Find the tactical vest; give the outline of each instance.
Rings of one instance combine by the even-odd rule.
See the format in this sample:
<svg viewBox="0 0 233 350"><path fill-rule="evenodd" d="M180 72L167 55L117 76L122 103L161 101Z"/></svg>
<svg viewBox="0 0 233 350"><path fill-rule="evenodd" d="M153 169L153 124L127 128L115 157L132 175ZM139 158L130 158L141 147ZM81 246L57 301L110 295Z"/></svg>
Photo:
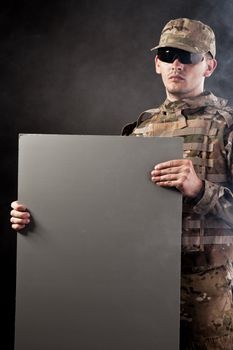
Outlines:
<svg viewBox="0 0 233 350"><path fill-rule="evenodd" d="M216 184L232 189L232 168L231 153L233 134L233 110L227 106L227 100L216 97L211 92L205 92L200 96L175 102L165 101L160 108L147 110L141 114L136 122L126 125L123 130L122 135L148 136L183 137L183 158L190 159L194 166L197 175L203 180L207 180L209 186ZM233 220L231 227L218 217L207 213L199 212L192 200L184 198L183 203L182 238L182 243L183 251L189 252L209 250L210 246L216 250L226 249L226 245L233 245ZM233 249L230 249L230 255L233 260Z"/></svg>

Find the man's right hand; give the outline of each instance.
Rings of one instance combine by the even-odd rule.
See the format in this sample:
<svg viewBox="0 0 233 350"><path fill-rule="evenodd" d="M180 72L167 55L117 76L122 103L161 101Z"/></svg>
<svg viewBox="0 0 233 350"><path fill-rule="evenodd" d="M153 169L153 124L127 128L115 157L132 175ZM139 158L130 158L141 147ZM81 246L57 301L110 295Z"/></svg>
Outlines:
<svg viewBox="0 0 233 350"><path fill-rule="evenodd" d="M15 230L22 230L26 225L30 223L30 214L26 206L22 204L17 201L15 201L11 203L11 207L12 209L10 213L11 217L10 221L11 223L11 227Z"/></svg>

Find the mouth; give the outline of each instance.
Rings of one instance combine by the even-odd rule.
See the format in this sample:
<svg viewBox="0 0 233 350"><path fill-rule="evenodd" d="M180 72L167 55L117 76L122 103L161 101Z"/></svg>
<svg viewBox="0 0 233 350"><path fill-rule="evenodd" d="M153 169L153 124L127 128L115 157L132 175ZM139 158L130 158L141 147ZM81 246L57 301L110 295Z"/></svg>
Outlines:
<svg viewBox="0 0 233 350"><path fill-rule="evenodd" d="M177 74L174 74L170 76L169 79L169 80L174 81L183 81L186 79L182 76Z"/></svg>

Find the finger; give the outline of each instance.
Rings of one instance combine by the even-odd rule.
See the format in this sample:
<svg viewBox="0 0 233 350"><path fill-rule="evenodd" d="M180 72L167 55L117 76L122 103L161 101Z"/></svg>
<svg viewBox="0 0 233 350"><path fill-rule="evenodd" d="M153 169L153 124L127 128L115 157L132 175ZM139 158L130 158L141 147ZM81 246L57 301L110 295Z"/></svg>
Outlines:
<svg viewBox="0 0 233 350"><path fill-rule="evenodd" d="M15 210L12 210L10 213L11 216L15 218L25 219L29 219L30 215L30 213L26 211L25 213L25 211L23 212Z"/></svg>
<svg viewBox="0 0 233 350"><path fill-rule="evenodd" d="M16 224L24 225L29 223L30 221L30 220L26 218L27 219L23 219L12 217L11 219L10 217L10 222Z"/></svg>
<svg viewBox="0 0 233 350"><path fill-rule="evenodd" d="M156 165L155 165L154 169L157 170L169 168L173 167L182 166L180 165L184 164L184 159L175 159L177 160L172 160L160 163Z"/></svg>
<svg viewBox="0 0 233 350"><path fill-rule="evenodd" d="M25 225L13 224L11 225L12 229L13 229L17 231L19 231L23 229L24 227L25 229Z"/></svg>
<svg viewBox="0 0 233 350"><path fill-rule="evenodd" d="M162 187L176 188L177 189L181 192L183 193L183 186L180 182L179 180L166 180L168 181L163 181L155 182L156 185Z"/></svg>
<svg viewBox="0 0 233 350"><path fill-rule="evenodd" d="M158 176L170 174L177 174L182 172L182 167L168 167L170 168L165 168L158 170L159 169L153 170L152 169L151 175L154 176Z"/></svg>
<svg viewBox="0 0 233 350"><path fill-rule="evenodd" d="M27 207L26 206L22 204L17 201L13 201L11 204L11 208L16 210L19 211L26 211L27 209Z"/></svg>
<svg viewBox="0 0 233 350"><path fill-rule="evenodd" d="M177 182L173 181L158 181L160 182L156 182L156 186L157 185L161 187L176 187L175 183Z"/></svg>
<svg viewBox="0 0 233 350"><path fill-rule="evenodd" d="M157 176L152 176L151 180L154 182L166 182L177 181L177 178L178 180L177 174L165 174L167 175Z"/></svg>

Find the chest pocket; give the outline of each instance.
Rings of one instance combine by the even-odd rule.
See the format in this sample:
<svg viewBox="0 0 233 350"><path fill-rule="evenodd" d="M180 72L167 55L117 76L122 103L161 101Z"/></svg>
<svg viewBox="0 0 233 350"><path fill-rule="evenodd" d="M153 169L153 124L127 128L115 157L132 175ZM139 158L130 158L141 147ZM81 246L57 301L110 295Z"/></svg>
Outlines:
<svg viewBox="0 0 233 350"><path fill-rule="evenodd" d="M218 134L219 130L218 125L213 120L212 116L204 118L186 119L183 115L179 115L174 121L161 121L161 116L157 115L142 124L134 130L133 134L137 136L148 136L171 137L183 137L184 141L183 146L183 158L190 159L193 163L195 170L200 178L219 183L225 183L227 180L225 169L225 160L222 152ZM218 162L214 162L217 158Z"/></svg>
<svg viewBox="0 0 233 350"><path fill-rule="evenodd" d="M206 179L212 182L221 183L227 182L226 169L226 161L223 150L222 142L222 138L219 134L220 127L219 129L216 123L212 120L198 119L193 120L189 120L187 123L187 128L186 128L180 132L178 129L175 133L175 136L183 136L184 138L183 151L184 149L184 158L190 159L193 163L196 172L201 179Z"/></svg>

